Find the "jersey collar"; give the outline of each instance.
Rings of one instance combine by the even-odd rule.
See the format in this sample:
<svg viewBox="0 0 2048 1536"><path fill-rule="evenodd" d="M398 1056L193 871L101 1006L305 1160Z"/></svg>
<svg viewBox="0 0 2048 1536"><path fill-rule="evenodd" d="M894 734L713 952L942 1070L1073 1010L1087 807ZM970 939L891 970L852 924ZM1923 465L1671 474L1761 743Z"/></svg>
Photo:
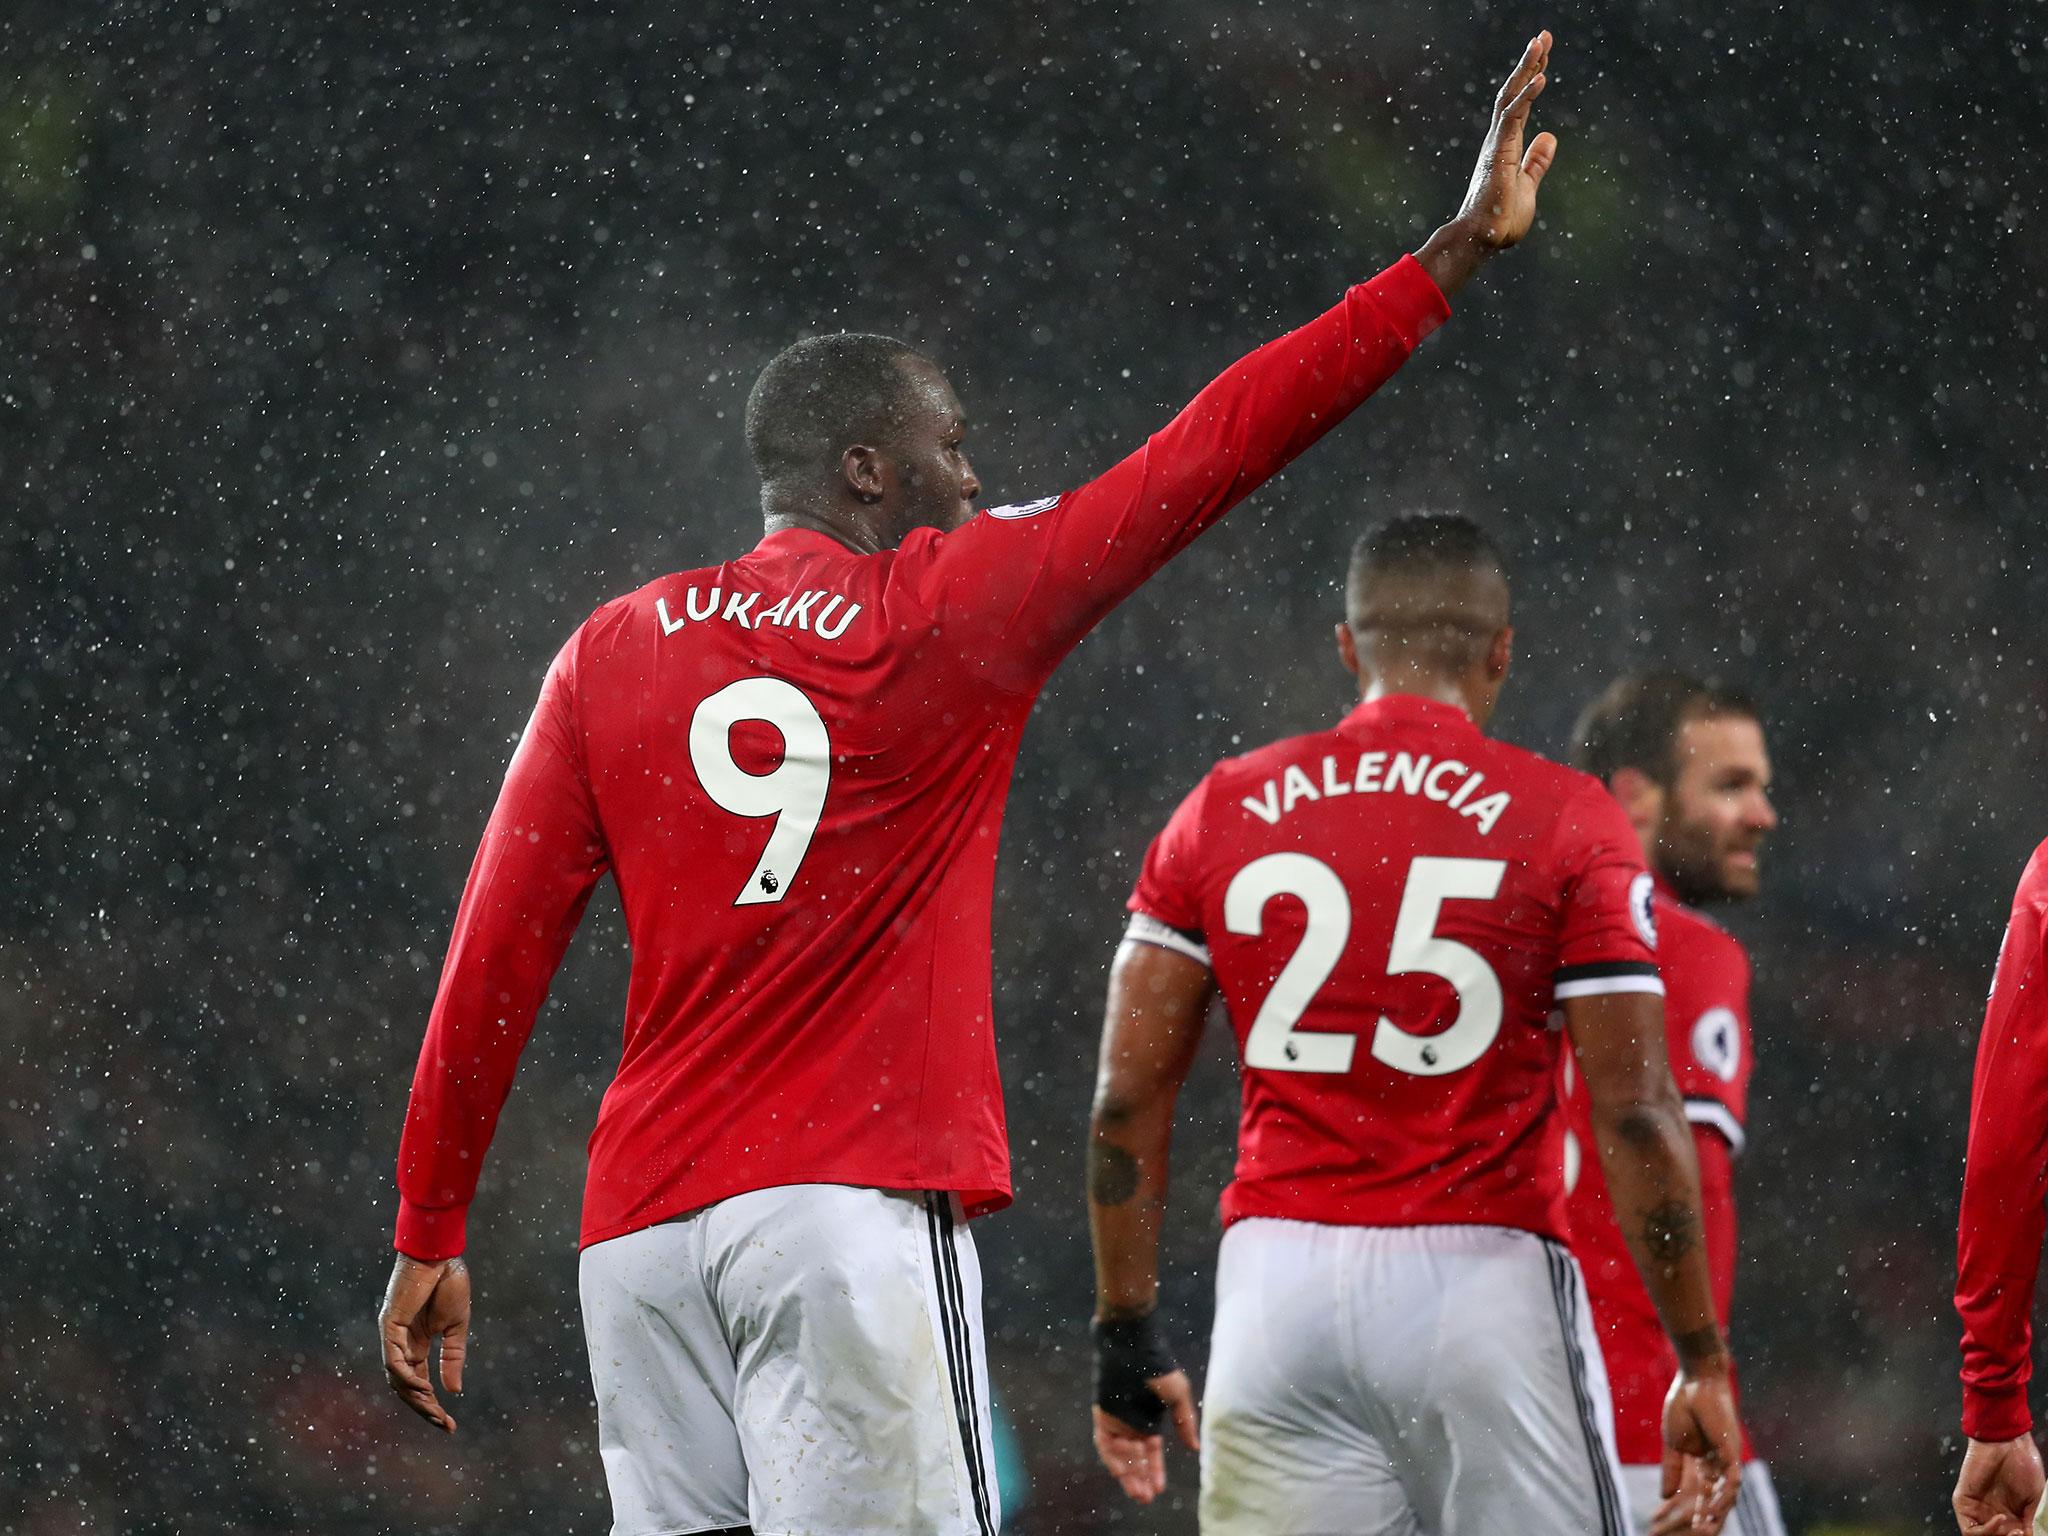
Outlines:
<svg viewBox="0 0 2048 1536"><path fill-rule="evenodd" d="M839 553L854 557L857 553L851 547L818 530L802 527L792 527L765 534L755 547L758 552L791 553Z"/></svg>
<svg viewBox="0 0 2048 1536"><path fill-rule="evenodd" d="M1358 735L1379 727L1405 725L1420 726L1454 735L1468 737L1479 733L1470 716L1457 706L1415 695L1392 694L1368 701L1362 701L1347 714L1337 729Z"/></svg>

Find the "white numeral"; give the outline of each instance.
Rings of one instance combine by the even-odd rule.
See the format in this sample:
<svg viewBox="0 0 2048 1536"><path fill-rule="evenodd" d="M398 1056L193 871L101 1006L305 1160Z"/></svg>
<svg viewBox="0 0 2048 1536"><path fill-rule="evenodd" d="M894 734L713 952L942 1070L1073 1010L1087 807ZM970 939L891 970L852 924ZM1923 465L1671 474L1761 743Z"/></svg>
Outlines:
<svg viewBox="0 0 2048 1536"><path fill-rule="evenodd" d="M1277 895L1292 895L1304 904L1304 935L1263 1001L1245 1042L1245 1066L1262 1070L1338 1074L1349 1071L1358 1040L1349 1034L1298 1031L1294 1028L1333 971L1350 936L1351 902L1342 881L1326 864L1308 855L1290 852L1264 855L1241 869L1225 891L1224 914L1228 931L1252 937L1262 933L1264 908ZM1430 1036L1410 1035L1383 1015L1376 1023L1371 1054L1383 1064L1412 1075L1433 1076L1456 1072L1478 1060L1498 1034L1504 1016L1503 995L1496 974L1480 954L1460 942L1437 936L1435 928L1445 900L1490 900L1498 894L1506 868L1505 861L1419 857L1412 862L1397 916L1384 974L1434 974L1450 984L1458 999L1458 1016L1449 1029Z"/></svg>
<svg viewBox="0 0 2048 1536"><path fill-rule="evenodd" d="M1497 1036L1503 1017L1503 997L1497 976L1482 956L1461 942L1436 936L1435 929L1443 901L1454 899L1492 899L1498 892L1506 869L1505 861L1420 857L1413 859L1396 921L1385 973L1390 976L1418 972L1436 975L1450 983L1458 999L1459 1014L1450 1028L1428 1037L1408 1034L1383 1015L1375 1027L1372 1055L1386 1065L1416 1075L1443 1075L1475 1063Z"/></svg>
<svg viewBox="0 0 2048 1536"><path fill-rule="evenodd" d="M689 732L689 751L694 770L708 797L724 810L745 818L776 817L762 854L733 905L781 902L791 889L816 830L829 787L831 753L826 724L808 697L796 687L777 678L755 677L735 682L704 699L693 715ZM766 774L753 774L739 767L732 754L731 731L743 721L765 721L779 730L785 744L781 764Z"/></svg>
<svg viewBox="0 0 2048 1536"><path fill-rule="evenodd" d="M1249 1067L1278 1071L1342 1074L1349 1070L1357 1042L1351 1034L1297 1032L1293 1027L1332 972L1350 935L1351 905L1342 881L1327 865L1307 855L1289 852L1264 855L1241 869L1227 888L1224 906L1226 927L1233 933L1255 937L1262 932L1264 908L1276 895L1293 895L1304 903L1304 936L1263 1001L1245 1044L1244 1061Z"/></svg>

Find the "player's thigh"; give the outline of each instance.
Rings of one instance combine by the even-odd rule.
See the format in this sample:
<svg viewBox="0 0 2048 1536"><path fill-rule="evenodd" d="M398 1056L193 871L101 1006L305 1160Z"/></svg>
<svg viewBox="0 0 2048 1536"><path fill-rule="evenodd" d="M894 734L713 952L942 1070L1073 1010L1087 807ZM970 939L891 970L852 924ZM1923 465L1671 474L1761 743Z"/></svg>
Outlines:
<svg viewBox="0 0 2048 1536"><path fill-rule="evenodd" d="M733 1413L734 1361L699 1264L702 1213L590 1246L581 1255L579 1288L599 1421L600 1450L613 1506L615 1536L727 1530L747 1521L747 1475Z"/></svg>
<svg viewBox="0 0 2048 1536"><path fill-rule="evenodd" d="M1627 1527L1606 1378L1576 1267L1564 1249L1527 1234L1496 1228L1449 1228L1426 1236L1434 1250L1424 1258L1433 1276L1434 1312L1418 1301L1407 1318L1384 1318L1380 1334L1411 1368L1401 1387L1415 1394L1401 1407L1401 1468L1428 1525L1445 1536L1487 1536L1507 1529L1539 1536L1622 1536ZM1412 1274L1401 1289L1417 1295Z"/></svg>
<svg viewBox="0 0 2048 1536"><path fill-rule="evenodd" d="M1203 1536L1410 1536L1420 1530L1371 1424L1348 1364L1340 1329L1344 1305L1343 1230L1306 1223L1251 1218L1234 1225L1225 1236L1218 1266L1216 1314L1203 1408L1200 1516Z"/></svg>
<svg viewBox="0 0 2048 1536"><path fill-rule="evenodd" d="M1745 1461L1735 1510L1724 1528L1735 1536L1786 1536L1786 1528L1767 1464L1760 1460Z"/></svg>
<svg viewBox="0 0 2048 1536"><path fill-rule="evenodd" d="M715 1207L709 1264L737 1359L736 1416L750 1476L750 1513L757 1532L816 1536L924 1532L937 1536L993 1536L997 1517L978 1262L953 1197L829 1185L805 1185L753 1192Z"/></svg>

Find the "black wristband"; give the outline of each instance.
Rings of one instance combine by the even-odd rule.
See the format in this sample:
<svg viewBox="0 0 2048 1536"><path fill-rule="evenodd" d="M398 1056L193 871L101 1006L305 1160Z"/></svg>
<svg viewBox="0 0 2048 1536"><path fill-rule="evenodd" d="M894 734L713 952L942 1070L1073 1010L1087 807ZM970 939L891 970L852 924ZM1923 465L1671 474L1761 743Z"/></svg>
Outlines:
<svg viewBox="0 0 2048 1536"><path fill-rule="evenodd" d="M1157 1426L1167 1407L1147 1382L1173 1371L1178 1367L1154 1312L1139 1317L1112 1321L1095 1320L1090 1324L1094 1350L1094 1403L1106 1412L1136 1429L1150 1431Z"/></svg>

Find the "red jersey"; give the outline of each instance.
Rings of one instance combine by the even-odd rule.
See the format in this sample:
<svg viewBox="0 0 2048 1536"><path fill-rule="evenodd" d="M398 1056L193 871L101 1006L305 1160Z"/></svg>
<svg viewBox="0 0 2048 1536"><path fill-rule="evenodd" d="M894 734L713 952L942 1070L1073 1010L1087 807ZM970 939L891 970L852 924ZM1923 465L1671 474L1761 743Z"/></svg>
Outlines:
<svg viewBox="0 0 2048 1536"><path fill-rule="evenodd" d="M1399 694L1361 704L1333 729L1277 743L1212 768L1150 847L1131 905L1133 937L1206 954L1240 1040L1242 1105L1236 1173L1221 1202L1225 1223L1255 1215L1348 1225L1498 1224L1563 1238L1562 1124L1555 1093L1561 1040L1548 1021L1559 998L1601 992L1659 990L1648 917L1649 886L1634 832L1594 779L1487 737L1457 707Z"/></svg>
<svg viewBox="0 0 2048 1536"><path fill-rule="evenodd" d="M423 1260L461 1253L479 1169L534 1016L595 883L608 872L618 885L633 952L622 1058L592 1137L581 1240L593 1244L745 1191L805 1181L955 1191L977 1213L1008 1202L1008 1154L990 1017L990 912L1000 821L1021 732L1037 693L1060 658L1126 594L1368 396L1448 313L1441 295L1412 256L1230 368L1132 456L1068 495L989 510L949 533L920 529L893 550L861 555L813 531L780 531L729 564L665 577L596 610L551 666L471 871L422 1050L400 1149L397 1248Z"/></svg>
<svg viewBox="0 0 2048 1536"><path fill-rule="evenodd" d="M1978 1047L1959 1231L1956 1305L1963 1322L1963 1429L1976 1440L2001 1441L2027 1433L2032 1422L2026 1395L2031 1371L2031 1310L2043 1239L2048 1180L2048 842L2042 843L2026 868L2012 906Z"/></svg>
<svg viewBox="0 0 2048 1536"><path fill-rule="evenodd" d="M1716 1314L1724 1331L1729 1328L1737 1250L1733 1166L1744 1145L1751 1063L1749 1008L1751 966L1740 942L1702 913L1685 905L1660 879L1654 903L1670 1065L1695 1132L1702 1196L1702 1220ZM1661 1407L1679 1363L1627 1248L1593 1146L1589 1103L1568 1056L1563 1070L1570 1132L1566 1147L1566 1181L1570 1196L1571 1246L1583 1270L1612 1393L1619 1458L1626 1465L1657 1463L1662 1460Z"/></svg>

